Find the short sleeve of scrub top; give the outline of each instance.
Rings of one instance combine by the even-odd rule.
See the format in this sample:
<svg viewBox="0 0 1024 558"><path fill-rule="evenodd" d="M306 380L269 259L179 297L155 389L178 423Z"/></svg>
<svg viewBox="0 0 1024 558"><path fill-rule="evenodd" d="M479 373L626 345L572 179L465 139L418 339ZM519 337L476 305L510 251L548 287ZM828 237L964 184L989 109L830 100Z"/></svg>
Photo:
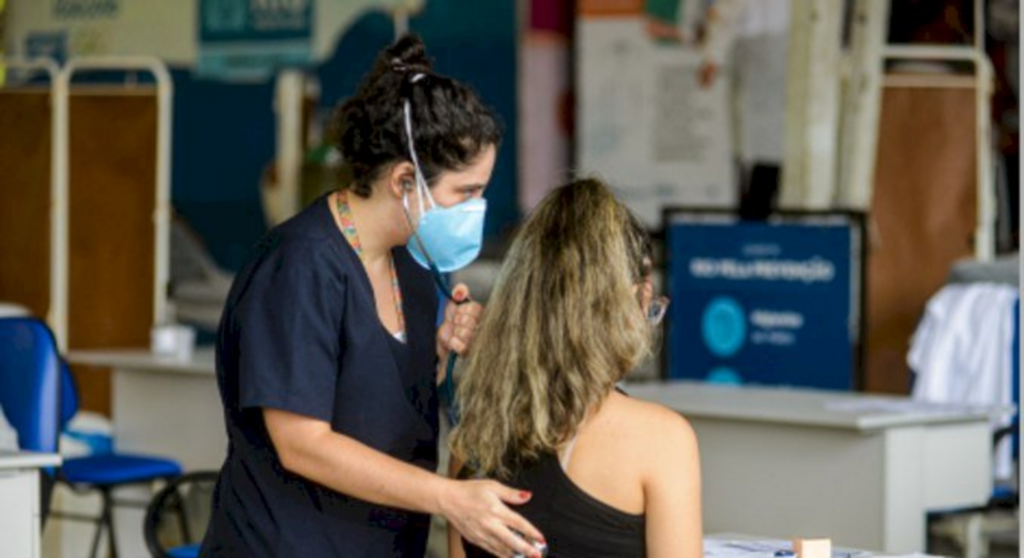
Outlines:
<svg viewBox="0 0 1024 558"><path fill-rule="evenodd" d="M250 284L248 292L235 309L239 363L239 403L242 408L270 408L283 410L328 422L332 419L346 285L341 281L315 269L318 264L315 253L300 245L284 255L279 253L264 263ZM296 262L287 260L307 258L312 261Z"/></svg>

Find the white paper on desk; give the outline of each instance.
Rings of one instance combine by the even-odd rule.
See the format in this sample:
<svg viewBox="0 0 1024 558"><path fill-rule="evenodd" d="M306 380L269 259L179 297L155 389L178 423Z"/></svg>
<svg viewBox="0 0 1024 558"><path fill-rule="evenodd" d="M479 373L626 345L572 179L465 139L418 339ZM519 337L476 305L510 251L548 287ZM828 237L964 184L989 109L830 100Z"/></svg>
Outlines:
<svg viewBox="0 0 1024 558"><path fill-rule="evenodd" d="M777 549L789 548L789 544L779 540L779 546L769 546L770 541L737 541L717 539L704 539L704 558L749 558L753 556L772 556Z"/></svg>
<svg viewBox="0 0 1024 558"><path fill-rule="evenodd" d="M783 541L766 541L762 540L742 541L715 539L704 539L704 558L732 558L758 556L772 556L776 550L791 549L790 543Z"/></svg>
<svg viewBox="0 0 1024 558"><path fill-rule="evenodd" d="M784 550L792 551L792 542L779 539L747 540L734 540L711 538L704 538L704 558L763 558L767 557L774 558L775 551ZM832 558L869 557L871 553L858 550L836 547L832 547Z"/></svg>

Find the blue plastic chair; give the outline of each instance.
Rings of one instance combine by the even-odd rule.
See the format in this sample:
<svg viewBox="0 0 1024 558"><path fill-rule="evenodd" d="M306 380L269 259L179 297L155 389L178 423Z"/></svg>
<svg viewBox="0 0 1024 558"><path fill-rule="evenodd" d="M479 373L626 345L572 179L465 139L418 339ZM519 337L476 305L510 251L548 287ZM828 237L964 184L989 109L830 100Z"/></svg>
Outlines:
<svg viewBox="0 0 1024 558"><path fill-rule="evenodd" d="M113 498L113 490L119 487L135 484L144 484L159 480L170 481L182 475L182 467L174 460L158 457L111 452L107 454L97 454L81 457L65 459L59 479L77 491L99 491L102 498L101 516L94 517L55 512L54 516L97 523L90 554L93 558L97 556L100 540L104 529L108 531L111 557L117 558L118 554L112 511L116 505L140 505L136 503L118 501ZM78 411L77 387L68 366L62 362L60 391L62 395L60 414L63 428Z"/></svg>
<svg viewBox="0 0 1024 558"><path fill-rule="evenodd" d="M45 323L30 317L2 317L0 321L0 405L8 421L17 433L20 449L45 453L57 453L60 427L58 388L61 362L54 336ZM47 519L53 484L53 471L49 470L46 474L42 475L40 484L41 490L40 500L43 523Z"/></svg>
<svg viewBox="0 0 1024 558"><path fill-rule="evenodd" d="M0 404L6 417L18 435L20 449L28 451L56 453L58 448L59 432L59 387L61 363L54 336L44 322L29 317L0 317Z"/></svg>

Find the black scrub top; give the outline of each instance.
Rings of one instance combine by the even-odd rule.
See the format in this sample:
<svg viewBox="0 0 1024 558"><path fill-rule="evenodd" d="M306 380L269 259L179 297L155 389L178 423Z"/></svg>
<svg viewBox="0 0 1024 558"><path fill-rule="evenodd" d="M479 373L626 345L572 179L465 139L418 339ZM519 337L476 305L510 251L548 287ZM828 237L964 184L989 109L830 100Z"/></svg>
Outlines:
<svg viewBox="0 0 1024 558"><path fill-rule="evenodd" d="M202 557L338 557L342 558L423 557L429 525L429 516L376 505L344 495L285 470L271 442L262 417L262 408L279 409L329 422L334 430L391 456L431 471L436 470L438 434L435 337L438 303L431 276L414 262L404 247L392 251L404 301L407 344L395 339L379 320L369 279L358 257L336 225L326 198L322 198L271 232L260 244L257 255L236 277L221 320L217 344L217 375L228 435L228 451L214 495L214 510L201 552Z"/></svg>

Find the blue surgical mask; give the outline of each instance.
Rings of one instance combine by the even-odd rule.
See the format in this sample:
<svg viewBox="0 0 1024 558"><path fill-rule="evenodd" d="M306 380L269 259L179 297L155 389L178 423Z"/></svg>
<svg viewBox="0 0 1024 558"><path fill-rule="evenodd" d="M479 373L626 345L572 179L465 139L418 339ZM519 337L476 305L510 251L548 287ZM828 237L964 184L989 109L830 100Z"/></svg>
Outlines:
<svg viewBox="0 0 1024 558"><path fill-rule="evenodd" d="M432 263L442 274L461 269L467 266L477 258L481 250L484 225L487 204L485 199L471 199L447 208L436 205L431 199L431 208L420 210L420 219L407 246L414 259L423 267L429 269ZM408 195L402 199L409 219ZM424 190L420 190L420 200L424 197Z"/></svg>
<svg viewBox="0 0 1024 558"><path fill-rule="evenodd" d="M403 206L413 233L407 247L418 264L427 269L433 268L442 273L448 273L466 267L476 259L481 251L487 203L483 198L474 198L450 207L439 206L433 199L420 167L413 143L410 103L406 99L404 107L405 126L409 151L415 170L419 215L419 221L414 226L409 205L409 192L403 194Z"/></svg>

